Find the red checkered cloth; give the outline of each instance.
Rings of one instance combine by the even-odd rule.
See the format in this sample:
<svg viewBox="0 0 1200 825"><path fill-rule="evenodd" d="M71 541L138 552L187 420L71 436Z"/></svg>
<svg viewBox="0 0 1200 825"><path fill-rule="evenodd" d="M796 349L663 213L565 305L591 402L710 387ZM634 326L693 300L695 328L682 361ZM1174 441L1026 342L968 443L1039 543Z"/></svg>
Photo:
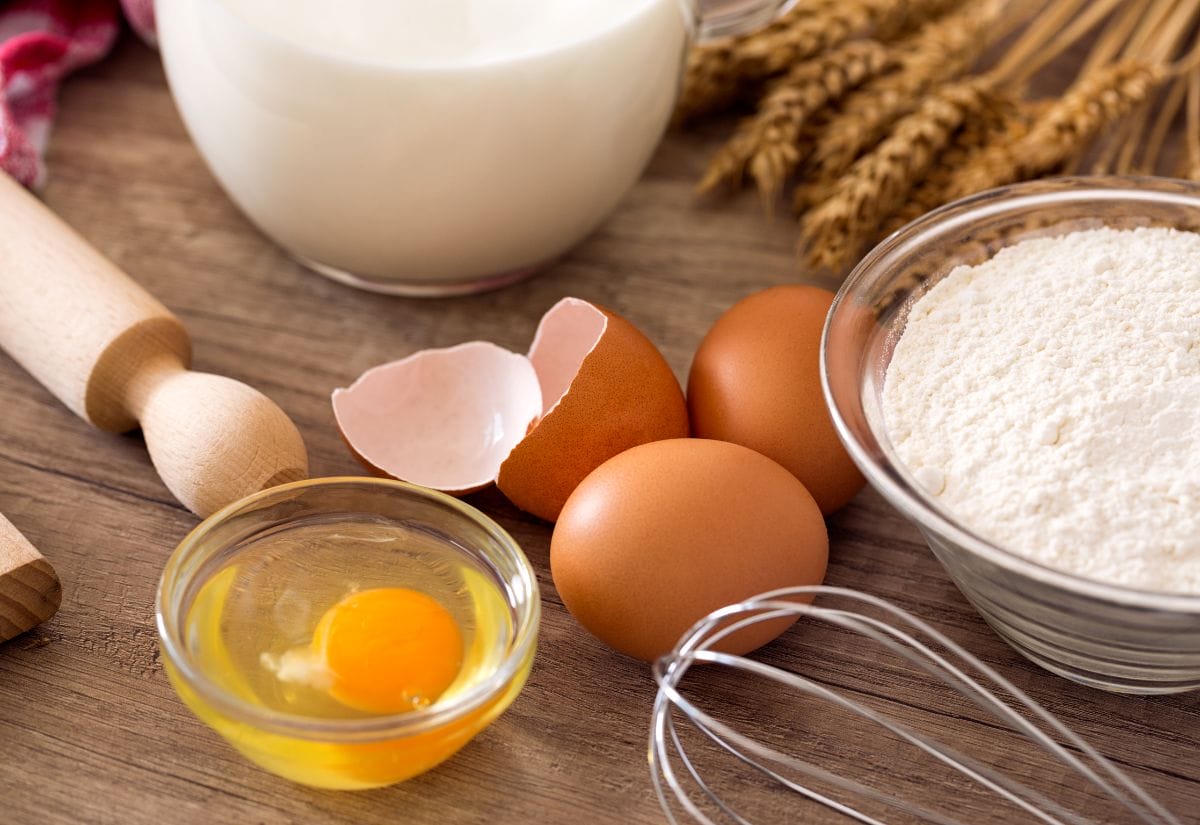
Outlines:
<svg viewBox="0 0 1200 825"><path fill-rule="evenodd" d="M45 171L43 156L55 112L55 99L60 81L69 72L99 60L111 49L119 30L121 10L116 0L10 0L0 3L0 167L26 186L37 187L43 182ZM149 41L153 42L153 0L121 0L121 6L132 27Z"/></svg>

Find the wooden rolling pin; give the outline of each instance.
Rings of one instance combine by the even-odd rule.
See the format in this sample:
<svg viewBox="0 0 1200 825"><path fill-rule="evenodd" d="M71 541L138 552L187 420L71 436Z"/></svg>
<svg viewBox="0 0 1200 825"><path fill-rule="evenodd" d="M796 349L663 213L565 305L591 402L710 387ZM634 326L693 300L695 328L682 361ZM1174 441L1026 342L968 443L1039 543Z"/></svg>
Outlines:
<svg viewBox="0 0 1200 825"><path fill-rule="evenodd" d="M0 174L0 346L78 415L102 430L122 432L141 426L153 464L171 493L192 511L203 517L252 492L307 476L307 456L301 436L286 414L260 392L229 378L187 371L192 351L188 334L178 319L7 175Z"/></svg>
<svg viewBox="0 0 1200 825"><path fill-rule="evenodd" d="M0 513L0 642L4 642L50 618L58 609L62 594L60 582L53 568L8 520Z"/></svg>

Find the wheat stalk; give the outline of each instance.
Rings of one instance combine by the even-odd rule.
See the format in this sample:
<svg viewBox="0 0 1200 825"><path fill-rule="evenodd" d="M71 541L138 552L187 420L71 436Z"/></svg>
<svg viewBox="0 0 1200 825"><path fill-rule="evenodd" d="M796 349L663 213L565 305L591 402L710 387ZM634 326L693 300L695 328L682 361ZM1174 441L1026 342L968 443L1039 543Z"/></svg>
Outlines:
<svg viewBox="0 0 1200 825"><path fill-rule="evenodd" d="M1188 85L1184 78L1180 77L1171 86L1157 110L1157 115L1145 144L1141 161L1138 171L1141 174L1152 174L1157 167L1159 158L1167 141L1167 137L1178 114L1183 107Z"/></svg>
<svg viewBox="0 0 1200 825"><path fill-rule="evenodd" d="M744 77L766 77L784 70L799 61L805 60L836 47L853 37L875 29L878 39L887 40L898 36L962 4L963 0L844 0L831 4L822 13L799 19L776 36L749 38L734 58L735 69Z"/></svg>
<svg viewBox="0 0 1200 825"><path fill-rule="evenodd" d="M1186 147L1178 172L1200 180L1200 40L1196 39L1200 0L810 0L764 33L726 41L698 52L688 78L698 97L683 110L719 106L752 91L758 113L743 121L712 161L699 187L705 190L753 178L769 210L788 181L805 173L795 192L798 207L809 211L801 218L802 250L811 265L838 269L875 236L948 201L990 188L1092 161L1107 169L1152 168L1177 112L1183 110ZM1033 102L1019 100L1030 77L1097 28L1100 32L1073 84L1060 98ZM1028 23L988 73L959 80L993 43ZM1187 57L1172 63L1187 39L1195 41Z"/></svg>
<svg viewBox="0 0 1200 825"><path fill-rule="evenodd" d="M676 108L675 118L679 123L691 117L724 108L735 98L738 86L736 75L731 70L734 41L727 39L690 50L687 57L683 87Z"/></svg>
<svg viewBox="0 0 1200 825"><path fill-rule="evenodd" d="M803 218L801 227L809 263L816 268L840 269L861 246L872 237L883 221L903 206L914 187L929 171L966 121L979 117L984 110L998 105L991 77L975 77L945 85L923 101L916 111L898 121L886 139L856 162L835 184L829 197L809 211Z"/></svg>
<svg viewBox="0 0 1200 825"><path fill-rule="evenodd" d="M1003 10L1004 15L988 33L990 39L1002 38L1021 25L1022 21L1029 21L1023 32L1006 50L1003 61L989 70L981 81L995 89L1006 88L1013 90L1019 88L1036 69L1067 49L1118 4L1127 0L1012 0L1001 9L985 7L984 12L989 21ZM1005 97L1001 121L993 119L968 123L966 129L966 144L959 144L964 137L955 133L951 147L960 163L966 148L977 150L984 134L993 138L1010 130L1004 120L1012 117L1016 101ZM826 178L816 174L811 180L799 184L794 193L794 208L799 213L832 197L837 180L831 170ZM935 171L944 181L948 172L943 168Z"/></svg>
<svg viewBox="0 0 1200 825"><path fill-rule="evenodd" d="M1146 99L1168 76L1168 72L1160 66L1136 60L1123 60L1082 76L1019 140L991 146L954 174L948 184L947 199L951 200L983 190L1047 173L1066 161L1098 134L1101 129L1127 113Z"/></svg>
<svg viewBox="0 0 1200 825"><path fill-rule="evenodd" d="M736 97L741 80L735 55L753 38L773 38L794 25L801 19L818 15L827 7L832 5L832 0L809 0L797 4L784 15L754 34L723 38L699 45L689 51L681 95L677 107L677 117L681 119L723 109Z"/></svg>
<svg viewBox="0 0 1200 825"><path fill-rule="evenodd" d="M1187 103L1185 132L1187 144L1187 177L1193 180L1200 181L1200 65L1188 73Z"/></svg>
<svg viewBox="0 0 1200 825"><path fill-rule="evenodd" d="M757 33L698 47L690 54L678 114L682 118L724 109L743 92L803 61L835 48L855 37L875 31L880 39L892 38L961 4L965 0L813 0L798 5L789 14Z"/></svg>
<svg viewBox="0 0 1200 825"><path fill-rule="evenodd" d="M799 64L774 84L761 103L756 116L743 122L736 133L715 155L699 187L700 191L710 191L723 182L739 184L748 168L755 179L766 203L773 203L782 184L800 161L797 145L806 125L813 115L868 79L887 69L894 59L894 52L874 40L858 40L846 43L826 54Z"/></svg>
<svg viewBox="0 0 1200 825"><path fill-rule="evenodd" d="M1000 143L1008 144L1024 136L1044 106L1039 103L1028 103L999 98L996 106L985 109L980 117L969 119L924 178L910 192L907 202L885 221L880 235L884 235L948 202L946 191L956 170L970 163L990 146Z"/></svg>
<svg viewBox="0 0 1200 825"><path fill-rule="evenodd" d="M840 111L818 137L813 148L809 175L811 191L821 198L830 192L834 183L864 151L877 143L897 120L914 110L922 97L932 88L964 71L978 56L987 41L986 33L1003 5L998 2L987 2L983 8L972 5L927 24L907 40L894 46L899 57L897 71L874 78L843 101Z"/></svg>
<svg viewBox="0 0 1200 825"><path fill-rule="evenodd" d="M1047 4L1043 2L1020 37L1005 51L991 71L997 78L1013 88L1021 87L1030 77L1063 52L1112 11L1115 6L1128 0L1052 0ZM1026 9L1031 15L1035 9Z"/></svg>

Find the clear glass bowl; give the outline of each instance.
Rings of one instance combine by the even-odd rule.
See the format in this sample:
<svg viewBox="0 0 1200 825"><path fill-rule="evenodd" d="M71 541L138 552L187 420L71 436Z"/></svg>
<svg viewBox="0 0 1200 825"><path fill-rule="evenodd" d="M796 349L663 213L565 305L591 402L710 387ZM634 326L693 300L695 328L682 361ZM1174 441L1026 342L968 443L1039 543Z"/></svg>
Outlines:
<svg viewBox="0 0 1200 825"><path fill-rule="evenodd" d="M869 253L844 282L827 319L822 348L822 372L825 395L840 437L874 488L918 527L956 584L987 621L1015 649L1044 668L1078 682L1107 690L1135 693L1170 693L1200 688L1200 597L1141 591L1087 579L1038 564L981 538L933 502L900 463L882 421L881 395L893 348L902 334L911 305L957 265L981 263L1002 248L1024 239L1098 227L1168 226L1200 232L1200 186L1182 181L1154 178L1063 178L1011 186L972 196L932 212L894 233Z"/></svg>
<svg viewBox="0 0 1200 825"><path fill-rule="evenodd" d="M424 772L454 754L509 706L525 683L534 656L540 613L540 599L535 573L518 545L505 531L479 511L448 496L398 481L364 478L324 478L275 487L232 504L203 522L183 540L167 562L157 594L157 625L166 673L186 706L253 762L285 778L317 787L353 789L390 785ZM204 641L245 633L251 638L263 628L234 626L224 597L204 614L214 617L199 628L192 610L211 601L208 586L240 565L296 564L284 550L263 556L249 556L257 542L332 524L376 527L428 546L432 542L461 554L482 579L474 584L488 588L488 605L498 605L504 620L491 625L508 628L487 643L501 648L487 656L491 666L426 707L404 713L347 718L307 716L280 711L259 700L245 679L231 676L234 667L223 642ZM317 569L341 575L342 559L324 557ZM351 549L343 563L351 576L359 572ZM302 542L296 541L294 553L304 553Z"/></svg>

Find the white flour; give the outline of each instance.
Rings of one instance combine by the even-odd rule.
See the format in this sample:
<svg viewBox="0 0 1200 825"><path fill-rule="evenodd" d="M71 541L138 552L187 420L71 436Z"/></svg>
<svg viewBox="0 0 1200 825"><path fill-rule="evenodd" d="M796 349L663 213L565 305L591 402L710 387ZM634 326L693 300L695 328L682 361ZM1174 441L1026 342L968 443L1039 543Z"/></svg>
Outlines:
<svg viewBox="0 0 1200 825"><path fill-rule="evenodd" d="M1100 229L1020 242L978 266L957 268L915 304L886 376L882 407L887 430L901 458L922 486L967 526L1000 545L1045 564L1099 580L1150 590L1200 593L1200 234L1152 228L1130 230Z"/></svg>

